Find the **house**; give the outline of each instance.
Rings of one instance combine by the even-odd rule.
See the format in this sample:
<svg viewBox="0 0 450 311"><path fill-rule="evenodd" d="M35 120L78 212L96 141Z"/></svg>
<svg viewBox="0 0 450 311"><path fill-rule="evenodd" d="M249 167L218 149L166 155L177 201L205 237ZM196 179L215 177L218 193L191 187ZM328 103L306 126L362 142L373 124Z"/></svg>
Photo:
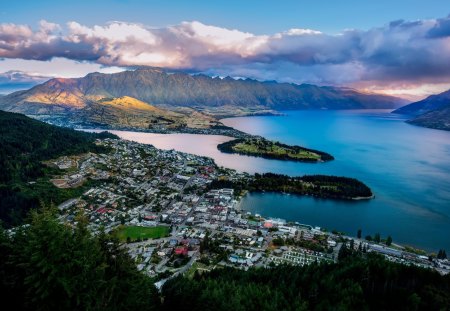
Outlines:
<svg viewBox="0 0 450 311"><path fill-rule="evenodd" d="M180 246L175 248L175 254L178 255L187 256L188 254L188 247L186 246Z"/></svg>

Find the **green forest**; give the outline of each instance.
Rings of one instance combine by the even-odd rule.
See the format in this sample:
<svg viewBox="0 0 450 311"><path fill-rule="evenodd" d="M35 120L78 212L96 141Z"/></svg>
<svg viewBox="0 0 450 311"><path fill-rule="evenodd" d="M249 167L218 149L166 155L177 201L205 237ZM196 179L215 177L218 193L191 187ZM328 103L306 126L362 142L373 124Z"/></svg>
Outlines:
<svg viewBox="0 0 450 311"><path fill-rule="evenodd" d="M197 272L190 276L179 276L166 282L159 294L154 285L155 280L137 271L135 264L115 237L103 233L93 236L87 228L88 221L82 214L78 214L76 227L60 223L57 219L56 209L44 208L38 211L32 211L29 226L19 227L13 235L0 228L0 284L3 304L13 310L208 310L425 310L448 310L450 306L450 275L443 276L431 270L389 262L382 257L374 254L359 254L343 248L339 255L339 263L322 263L303 267L283 266L274 266L267 268L252 268L247 271L230 268L218 268L208 272Z"/></svg>
<svg viewBox="0 0 450 311"><path fill-rule="evenodd" d="M163 288L164 310L331 310L447 310L450 306L450 276L443 277L436 272L416 267L388 262L378 255L369 255L366 259L353 255L349 255L336 264L314 264L303 267L281 266L269 268L251 268L247 272L231 268L217 269L209 273L195 274L192 279L178 277L167 282Z"/></svg>
<svg viewBox="0 0 450 311"><path fill-rule="evenodd" d="M41 211L32 211L30 224L17 229L13 236L0 228L0 280L2 304L10 310L157 310L159 306L159 297L151 279L138 271L134 262L116 238L102 233L93 237L87 227L88 221L83 215L79 215L75 229L57 220L55 209L46 208Z"/></svg>
<svg viewBox="0 0 450 311"><path fill-rule="evenodd" d="M94 144L97 138L116 137L109 133L89 133L50 125L19 114L0 111L0 168L0 220L9 225L15 225L21 223L29 210L38 206L40 202L47 203L59 203L71 197L82 189L58 189L48 182L48 176L59 173L57 169L52 169L43 165L42 161L56 158L60 156L78 154L88 152L106 152L107 150ZM30 180L36 184L29 184Z"/></svg>
<svg viewBox="0 0 450 311"><path fill-rule="evenodd" d="M323 198L340 199L371 198L373 194L369 187L357 179L345 177L322 175L307 175L296 177L292 177L285 175L270 173L257 174L252 178L245 182L241 181L238 182L226 180L216 180L211 183L210 188L232 188L239 193L243 190L247 190L251 192L258 192L267 191L289 193L301 195L309 195Z"/></svg>

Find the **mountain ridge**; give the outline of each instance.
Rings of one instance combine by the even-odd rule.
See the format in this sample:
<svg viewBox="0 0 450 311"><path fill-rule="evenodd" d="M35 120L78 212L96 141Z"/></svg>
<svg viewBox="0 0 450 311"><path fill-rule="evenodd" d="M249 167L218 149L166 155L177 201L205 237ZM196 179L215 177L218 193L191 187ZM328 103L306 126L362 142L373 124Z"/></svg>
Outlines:
<svg viewBox="0 0 450 311"><path fill-rule="evenodd" d="M443 130L450 130L450 89L439 94L431 95L420 101L409 104L392 112L394 113L410 115L412 118L406 122L408 123L424 127Z"/></svg>
<svg viewBox="0 0 450 311"><path fill-rule="evenodd" d="M438 94L431 95L421 100L402 107L395 110L394 113L414 115L419 115L435 110L439 109L449 104L450 104L450 90L448 90Z"/></svg>
<svg viewBox="0 0 450 311"><path fill-rule="evenodd" d="M277 110L306 109L353 109L376 108L395 108L406 102L396 97L382 95L366 94L347 88L342 88L304 84L280 83L272 81L266 81L262 82L250 79L240 79L211 77L204 75L192 75L180 72L170 73L160 70L143 68L132 71L125 71L113 74L91 73L81 78L55 78L34 87L26 91L18 91L5 96L0 101L0 109L18 112L27 112L26 104L37 105L54 105L70 109L80 109L86 106L89 102L93 102L106 98L115 98L125 96L129 96L156 106L174 106L191 107L196 106L214 108L223 106L250 107L260 107Z"/></svg>

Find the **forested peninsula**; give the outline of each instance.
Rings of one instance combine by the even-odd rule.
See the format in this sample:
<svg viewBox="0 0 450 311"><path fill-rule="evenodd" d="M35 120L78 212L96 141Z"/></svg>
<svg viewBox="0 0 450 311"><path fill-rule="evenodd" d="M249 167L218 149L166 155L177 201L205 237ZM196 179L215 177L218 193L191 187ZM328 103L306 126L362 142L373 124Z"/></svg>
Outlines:
<svg viewBox="0 0 450 311"><path fill-rule="evenodd" d="M370 188L362 182L356 179L346 177L322 175L309 175L294 177L271 173L256 174L245 181L239 181L217 180L212 182L211 187L216 188L230 187L238 191L263 192L277 192L290 194L307 195L324 198L347 200L372 199L374 196Z"/></svg>
<svg viewBox="0 0 450 311"><path fill-rule="evenodd" d="M261 137L256 137L254 138L244 138L232 140L218 145L217 147L221 152L228 153L232 153L269 159L304 162L322 162L334 160L333 156L324 152L295 145L293 146L277 142L271 141Z"/></svg>

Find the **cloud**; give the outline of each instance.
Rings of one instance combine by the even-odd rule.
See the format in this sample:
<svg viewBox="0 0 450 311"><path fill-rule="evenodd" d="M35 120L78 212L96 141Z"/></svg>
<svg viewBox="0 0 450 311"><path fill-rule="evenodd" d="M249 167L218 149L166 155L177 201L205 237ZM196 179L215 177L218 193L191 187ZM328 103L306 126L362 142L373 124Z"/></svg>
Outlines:
<svg viewBox="0 0 450 311"><path fill-rule="evenodd" d="M45 81L51 78L51 77L38 74L29 73L21 71L11 71L13 70L2 73L0 73L0 84L5 83L34 83L32 82L40 83Z"/></svg>
<svg viewBox="0 0 450 311"><path fill-rule="evenodd" d="M428 32L428 36L431 38L441 38L450 37L450 15L449 17L441 19L436 20L435 26L431 28Z"/></svg>
<svg viewBox="0 0 450 311"><path fill-rule="evenodd" d="M92 72L113 73L123 71L127 69L122 67L103 66L95 63L87 62L74 61L63 58L54 58L50 61L44 61L17 59L6 59L0 60L0 93L9 93L14 91L26 89L55 77L71 78L80 77Z"/></svg>
<svg viewBox="0 0 450 311"><path fill-rule="evenodd" d="M261 35L203 24L196 21L160 28L152 28L142 24L119 22L111 22L105 25L86 26L75 22L70 22L63 26L42 20L38 29L33 31L28 25L0 24L0 58L14 58L45 61L58 57L79 61L87 61L106 66L155 66L221 75L247 76L259 79L273 79L291 82L303 82L331 84L371 83L384 84L416 82L431 83L441 83L450 80L450 17L439 19L411 21L398 20L384 26L365 31L352 29L333 35L310 29L290 29L280 33Z"/></svg>
<svg viewBox="0 0 450 311"><path fill-rule="evenodd" d="M36 85L44 82L50 79L52 77L44 76L37 74L31 74L21 71L8 71L0 74L0 94L8 93L19 90L27 89Z"/></svg>

